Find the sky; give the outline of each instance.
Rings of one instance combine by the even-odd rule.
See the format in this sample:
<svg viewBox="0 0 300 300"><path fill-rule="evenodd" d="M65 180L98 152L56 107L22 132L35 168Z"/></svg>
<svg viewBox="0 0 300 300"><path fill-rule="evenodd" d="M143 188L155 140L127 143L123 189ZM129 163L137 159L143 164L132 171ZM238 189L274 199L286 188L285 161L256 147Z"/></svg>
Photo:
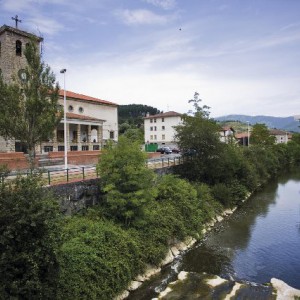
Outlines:
<svg viewBox="0 0 300 300"><path fill-rule="evenodd" d="M230 114L263 115L286 117L300 114L300 0L83 0L0 0L0 25L16 26L12 18L16 15L23 21L18 25L19 29L31 32L43 37L43 60L50 66L63 89L64 80L60 70L66 67L65 84L67 90L120 104L143 104L155 107L163 111L187 112L192 108L188 101L198 92L202 101L201 105L209 105L212 118Z"/></svg>

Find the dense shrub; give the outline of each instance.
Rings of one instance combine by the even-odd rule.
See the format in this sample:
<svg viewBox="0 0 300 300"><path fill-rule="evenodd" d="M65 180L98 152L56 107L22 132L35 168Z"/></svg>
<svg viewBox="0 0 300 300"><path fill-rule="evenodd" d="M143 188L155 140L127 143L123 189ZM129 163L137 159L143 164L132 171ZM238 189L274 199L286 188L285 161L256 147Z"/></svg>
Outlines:
<svg viewBox="0 0 300 300"><path fill-rule="evenodd" d="M56 295L56 282L58 275L57 251L61 245L60 234L60 227L62 216L60 215L57 201L42 187L38 176L28 176L28 178L19 178L11 184L0 183L0 281L0 291L1 299L53 299Z"/></svg>
<svg viewBox="0 0 300 300"><path fill-rule="evenodd" d="M104 220L91 219L86 216L76 216L69 219L64 229L64 243L61 249L59 258L61 271L60 276L59 293L59 299L111 299L119 292L126 288L131 279L139 273L142 269L140 249L136 238L124 230L119 226Z"/></svg>

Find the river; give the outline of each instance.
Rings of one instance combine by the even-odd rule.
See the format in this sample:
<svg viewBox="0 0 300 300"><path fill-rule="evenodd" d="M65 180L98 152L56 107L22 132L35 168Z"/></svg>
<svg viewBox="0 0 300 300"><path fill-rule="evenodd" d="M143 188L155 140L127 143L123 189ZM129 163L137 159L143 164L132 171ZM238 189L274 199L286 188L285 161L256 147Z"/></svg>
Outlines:
<svg viewBox="0 0 300 300"><path fill-rule="evenodd" d="M273 181L251 197L230 217L215 227L213 231L208 234L204 240L200 242L193 248L183 255L179 257L158 276L146 283L138 290L131 294L129 299L152 299L171 281L175 279L180 271L215 274L227 279L260 283L267 283L274 277L282 280L292 287L300 289L300 169L291 173L284 175Z"/></svg>

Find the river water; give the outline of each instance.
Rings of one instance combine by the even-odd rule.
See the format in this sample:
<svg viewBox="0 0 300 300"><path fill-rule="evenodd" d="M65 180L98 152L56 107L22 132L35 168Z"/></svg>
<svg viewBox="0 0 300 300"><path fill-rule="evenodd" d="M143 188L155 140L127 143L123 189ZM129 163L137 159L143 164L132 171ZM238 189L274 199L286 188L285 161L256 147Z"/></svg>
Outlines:
<svg viewBox="0 0 300 300"><path fill-rule="evenodd" d="M233 279L239 281L247 281L259 283L267 283L274 277L282 280L294 288L300 289L300 169L281 177L271 182L260 191L256 193L249 199L230 217L221 223L202 241L186 253L174 261L172 265L165 268L161 274L145 284L131 295L128 299L151 299L166 287L167 283L176 279L177 273L183 270L188 272L207 273L217 275L227 279Z"/></svg>

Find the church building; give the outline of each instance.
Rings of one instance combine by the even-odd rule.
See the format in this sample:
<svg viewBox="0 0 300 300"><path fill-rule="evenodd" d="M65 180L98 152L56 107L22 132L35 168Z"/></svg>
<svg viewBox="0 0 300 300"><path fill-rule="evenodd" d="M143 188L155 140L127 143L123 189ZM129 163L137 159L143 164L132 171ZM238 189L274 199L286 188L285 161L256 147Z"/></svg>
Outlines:
<svg viewBox="0 0 300 300"><path fill-rule="evenodd" d="M109 139L116 142L118 139L118 118L117 114L118 106L116 103L69 91L66 91L66 105L67 145L68 151L100 151ZM18 29L18 19L16 15L16 28L4 25L0 29L0 71L5 82L9 83L17 79L26 80L26 73L23 71L27 64L24 52L27 43L34 38L40 49L43 39L33 34ZM64 120L63 118L54 132L54 136L52 140L45 141L38 146L36 151L41 154L51 152L64 152ZM6 140L0 136L0 152L26 152L25 146L16 140ZM64 90L60 90L59 95L59 105L64 106Z"/></svg>

